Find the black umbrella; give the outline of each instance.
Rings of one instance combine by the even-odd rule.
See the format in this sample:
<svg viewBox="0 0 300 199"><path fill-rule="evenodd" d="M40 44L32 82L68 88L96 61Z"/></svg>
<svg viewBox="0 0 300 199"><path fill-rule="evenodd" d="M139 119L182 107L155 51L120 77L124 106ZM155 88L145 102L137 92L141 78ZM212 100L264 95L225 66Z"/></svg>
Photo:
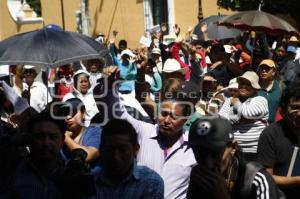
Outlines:
<svg viewBox="0 0 300 199"><path fill-rule="evenodd" d="M206 23L208 27L207 30L209 39L214 40L220 40L224 39L235 38L240 35L240 31L234 28L228 28L224 26L218 26L218 23L227 15L213 15L202 20L195 26L194 30L194 34L195 34L199 37L197 38L202 38L203 36L203 34L200 28L202 25Z"/></svg>
<svg viewBox="0 0 300 199"><path fill-rule="evenodd" d="M45 27L42 29L20 34L8 38L0 42L0 65L9 65L24 64L46 67L54 67L59 66L77 61L105 57L109 65L111 62L108 49L93 39L84 35L67 31Z"/></svg>

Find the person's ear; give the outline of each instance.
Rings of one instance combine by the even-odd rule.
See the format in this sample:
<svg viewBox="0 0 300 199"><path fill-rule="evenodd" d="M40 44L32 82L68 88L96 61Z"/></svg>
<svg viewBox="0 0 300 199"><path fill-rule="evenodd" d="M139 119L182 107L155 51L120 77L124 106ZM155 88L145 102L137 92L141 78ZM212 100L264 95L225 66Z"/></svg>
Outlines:
<svg viewBox="0 0 300 199"><path fill-rule="evenodd" d="M140 146L141 145L138 144L134 145L134 154L136 157L140 148Z"/></svg>

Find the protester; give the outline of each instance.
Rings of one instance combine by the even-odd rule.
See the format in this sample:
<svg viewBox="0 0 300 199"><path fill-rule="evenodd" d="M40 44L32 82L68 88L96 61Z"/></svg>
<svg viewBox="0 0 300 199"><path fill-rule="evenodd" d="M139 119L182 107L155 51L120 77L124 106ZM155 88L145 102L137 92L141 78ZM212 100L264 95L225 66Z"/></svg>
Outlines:
<svg viewBox="0 0 300 199"><path fill-rule="evenodd" d="M90 79L91 88L94 88L98 82L96 81L102 77L101 70L104 65L104 60L98 59L93 59L91 60L87 60L86 62L86 66L87 70L90 74L89 81Z"/></svg>
<svg viewBox="0 0 300 199"><path fill-rule="evenodd" d="M59 186L58 181L64 167L64 164L60 155L60 151L63 145L64 137L64 133L66 129L66 124L62 121L56 120L51 117L49 113L43 112L31 118L28 123L26 132L27 142L30 152L27 158L22 159L13 174L7 182L8 186L4 193L0 193L1 198L17 198L21 199L25 198L40 199L55 198L59 199L62 198L62 191ZM7 197L2 197L3 195Z"/></svg>
<svg viewBox="0 0 300 199"><path fill-rule="evenodd" d="M86 161L90 163L91 171L94 175L98 171L99 167L99 157L100 153L99 151L101 132L101 128L96 126L92 126L86 127L84 126L84 122L86 114L85 106L81 100L77 98L71 98L65 102L60 108L58 114L62 114L62 116L66 116L65 120L67 127L65 134L64 145L62 152L63 155L66 160L70 160L70 152L74 150L79 148L85 150L87 153Z"/></svg>
<svg viewBox="0 0 300 199"><path fill-rule="evenodd" d="M266 98L268 102L269 117L268 122L271 123L275 121L275 117L277 110L278 110L281 97L286 87L284 83L283 82L279 80L278 74L277 67L274 61L270 59L265 59L259 64L258 68L259 80L259 84L261 88L257 92L257 96L262 96Z"/></svg>
<svg viewBox="0 0 300 199"><path fill-rule="evenodd" d="M38 67L30 65L25 65L23 68L23 74L24 78L23 87L22 97L26 98L28 101L29 105L33 108L38 112L40 112L46 108L47 104L51 102L52 98L47 88L43 83L35 81L36 78L39 71Z"/></svg>
<svg viewBox="0 0 300 199"><path fill-rule="evenodd" d="M287 44L285 43L280 43L282 42L278 43L277 44L275 50L274 54L273 52L272 60L273 60L277 63L278 67L278 71L280 71L283 67L287 61Z"/></svg>
<svg viewBox="0 0 300 199"><path fill-rule="evenodd" d="M292 169L293 167L293 163L292 158L295 154L295 149L299 146L300 118L300 86L291 84L286 90L281 100L281 104L283 115L283 119L270 125L263 131L259 139L258 148L258 156L257 161L265 167L266 167L268 172L272 175L277 185L279 185L288 198L298 198L299 194L300 194L299 190L300 183L299 179L300 173L298 172L294 173ZM298 171L297 169L298 165L298 157L295 157L294 169Z"/></svg>
<svg viewBox="0 0 300 199"><path fill-rule="evenodd" d="M198 198L198 197L210 199L230 198L234 199L243 198L253 199L262 198L280 199L282 195L280 191L277 187L272 178L263 168L263 167L254 162L252 162L245 164L239 151L237 143L233 137L231 124L227 120L215 117L204 117L197 120L191 125L189 136L189 144L192 148L198 163L192 170L187 198Z"/></svg>
<svg viewBox="0 0 300 199"><path fill-rule="evenodd" d="M296 48L293 46L288 46L287 51L287 60L283 66L280 70L279 72L281 77L283 81L286 85L289 85L289 83L297 80L296 65L294 60L296 55Z"/></svg>
<svg viewBox="0 0 300 199"><path fill-rule="evenodd" d="M102 157L101 161L102 165L100 172L96 179L96 196L93 198L106 199L117 199L121 198L128 199L136 198L145 199L163 199L164 189L163 179L154 171L145 166L137 165L135 158L140 148L136 131L131 124L124 120L113 119L104 126L101 141L101 145Z"/></svg>
<svg viewBox="0 0 300 199"><path fill-rule="evenodd" d="M251 71L247 71L241 76L237 79L239 91L239 96L226 99L219 113L219 115L227 119L232 123L234 135L247 161L254 161L256 157L257 153L257 147L258 139L263 129L267 126L268 114L268 106L267 101L264 97L256 96L257 90L261 88L258 83L259 79L256 73Z"/></svg>
<svg viewBox="0 0 300 199"><path fill-rule="evenodd" d="M58 67L57 78L55 85L55 97L56 97L58 101L62 101L65 95L74 91L73 82L73 77L74 73L73 68L71 64L68 64Z"/></svg>
<svg viewBox="0 0 300 199"><path fill-rule="evenodd" d="M118 58L115 52L115 38L111 38L110 40L110 44L109 49L110 47L110 52L112 56L114 64L119 67L120 71L120 77L124 80L121 84L118 91L124 94L130 94L133 90L134 92L134 82L136 78L137 71L137 67L135 62L136 56L130 49L123 49L120 55L121 57L120 61Z"/></svg>
<svg viewBox="0 0 300 199"><path fill-rule="evenodd" d="M98 109L95 102L94 98L93 98L91 85L89 79L89 75L90 75L86 70L80 69L73 74L74 90L74 91L65 95L62 101L64 102L72 98L77 98L81 100L84 104L86 112L85 119L85 126L89 126L90 124L91 119L98 113Z"/></svg>
<svg viewBox="0 0 300 199"><path fill-rule="evenodd" d="M164 198L185 198L187 190L190 173L192 167L195 163L194 155L191 150L187 145L188 132L183 132L182 127L191 113L192 108L190 104L183 101L183 99L174 94L174 96L165 100L160 107L160 113L157 121L157 125L146 123L135 119L129 115L124 107L117 97L112 93L116 91L112 86L118 71L117 67L112 66L104 69L104 73L108 78L109 86L108 84L109 91L107 96L102 99L107 105L110 118L111 117L116 117L127 120L136 130L141 148L137 156L137 161L143 165L147 166L155 171L163 178L165 187ZM99 97L99 87L95 87L94 92L94 96L96 93ZM97 100L102 100L98 98Z"/></svg>

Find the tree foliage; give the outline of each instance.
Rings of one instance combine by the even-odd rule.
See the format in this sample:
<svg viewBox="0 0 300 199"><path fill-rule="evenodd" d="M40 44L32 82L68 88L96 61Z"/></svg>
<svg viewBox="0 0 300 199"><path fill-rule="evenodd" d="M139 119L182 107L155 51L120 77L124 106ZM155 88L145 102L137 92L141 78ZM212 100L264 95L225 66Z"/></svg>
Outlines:
<svg viewBox="0 0 300 199"><path fill-rule="evenodd" d="M300 14L299 9L300 11L300 5L299 1L295 0L244 0L217 0L217 5L226 9L239 10L237 11L253 10L257 10L259 6L260 2L262 2L262 5L261 10L267 12L274 14L290 14L298 23L299 26L300 24Z"/></svg>
<svg viewBox="0 0 300 199"><path fill-rule="evenodd" d="M37 14L39 16L41 16L41 5L40 0L27 0L27 2L30 6Z"/></svg>

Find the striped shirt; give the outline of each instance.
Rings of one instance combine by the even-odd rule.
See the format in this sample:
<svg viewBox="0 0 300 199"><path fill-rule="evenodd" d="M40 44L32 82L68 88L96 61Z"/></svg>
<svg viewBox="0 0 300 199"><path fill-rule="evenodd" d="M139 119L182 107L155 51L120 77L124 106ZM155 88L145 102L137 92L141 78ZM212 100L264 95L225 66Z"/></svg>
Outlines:
<svg viewBox="0 0 300 199"><path fill-rule="evenodd" d="M249 153L256 153L257 151L258 139L261 133L267 125L268 116L269 114L268 107L268 103L266 98L259 96L247 99L244 103L239 102L233 106L231 104L231 98L226 99L224 103L219 112L219 115L229 120L233 125L233 129L234 137L238 142L239 146L242 148L242 152Z"/></svg>
<svg viewBox="0 0 300 199"><path fill-rule="evenodd" d="M256 199L273 199L271 198L270 197L270 191L269 182L267 180L265 175L258 171L254 178L253 183L256 189Z"/></svg>

